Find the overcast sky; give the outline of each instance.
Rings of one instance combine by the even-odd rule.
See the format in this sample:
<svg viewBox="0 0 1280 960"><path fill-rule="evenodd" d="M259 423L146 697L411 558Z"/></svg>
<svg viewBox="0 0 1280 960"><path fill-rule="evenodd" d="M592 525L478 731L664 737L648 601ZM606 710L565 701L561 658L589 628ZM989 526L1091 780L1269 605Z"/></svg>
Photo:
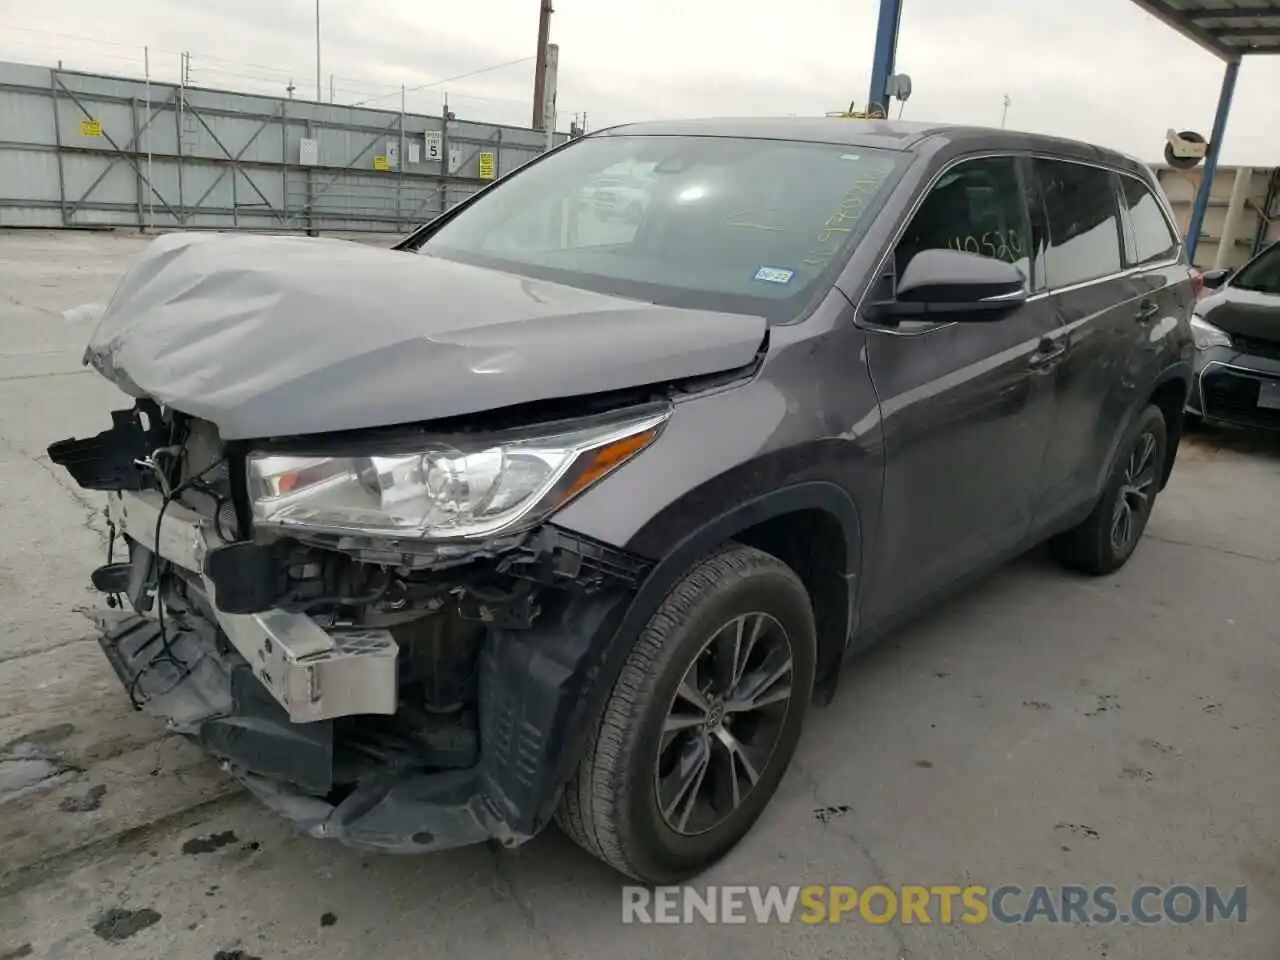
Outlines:
<svg viewBox="0 0 1280 960"><path fill-rule="evenodd" d="M914 94L905 107L905 118L999 125L1004 94L1010 96L1009 126L1092 140L1153 160L1160 158L1166 128L1210 130L1222 72L1220 61L1123 0L905 0L897 67L913 78ZM557 0L551 38L561 46L559 109L562 129L574 113L586 111L591 128L629 120L680 116L820 114L866 98L877 7L874 0L564 0ZM0 58L141 76L144 44L150 46L153 77L176 80L179 51L190 50L193 84L278 93L293 79L297 97L315 97L314 0L51 0L0 0ZM323 99L332 73L339 103L378 97L376 105L398 107L400 83L414 87L525 57L525 62L409 93L409 110L438 113L444 91L460 118L528 125L539 0L321 0ZM1224 149L1224 163L1280 164L1280 56L1245 60Z"/></svg>

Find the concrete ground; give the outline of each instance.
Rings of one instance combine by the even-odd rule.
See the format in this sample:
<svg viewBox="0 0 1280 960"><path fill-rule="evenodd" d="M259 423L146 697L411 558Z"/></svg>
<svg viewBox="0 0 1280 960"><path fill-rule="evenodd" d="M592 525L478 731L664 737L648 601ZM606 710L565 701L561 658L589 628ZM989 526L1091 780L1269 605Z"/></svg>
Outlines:
<svg viewBox="0 0 1280 960"><path fill-rule="evenodd" d="M143 242L134 236L0 233L0 603L6 626L0 646L0 958L367 958L431 956L575 958L724 957L887 958L1259 958L1280 956L1280 562L1280 444L1272 438L1211 430L1190 440L1133 562L1112 578L1093 580L1065 575L1039 554L1025 557L859 660L846 675L834 706L813 714L794 765L754 833L700 883L1083 885L1113 884L1124 894L1142 883L1247 886L1247 922L1185 925L842 925L621 927L620 879L551 830L514 853L483 847L423 858L377 858L297 835L236 791L197 751L129 708L78 611L94 601L85 579L105 548L94 500L79 493L43 456L49 441L105 428L114 389L77 363L87 330L63 320L61 310L104 298Z"/></svg>

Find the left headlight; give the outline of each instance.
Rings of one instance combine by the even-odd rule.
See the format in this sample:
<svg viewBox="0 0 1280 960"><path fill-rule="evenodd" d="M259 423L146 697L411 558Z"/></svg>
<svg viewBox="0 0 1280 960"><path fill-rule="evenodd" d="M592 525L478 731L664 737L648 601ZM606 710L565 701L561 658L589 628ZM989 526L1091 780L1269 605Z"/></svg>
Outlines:
<svg viewBox="0 0 1280 960"><path fill-rule="evenodd" d="M468 539L512 532L535 524L645 449L658 437L670 414L669 410L641 418L544 435L517 435L472 441L462 437L443 442L425 442L415 448L363 456L312 457L256 452L248 456L247 475L254 524L288 530L435 540Z"/></svg>
<svg viewBox="0 0 1280 960"><path fill-rule="evenodd" d="M1190 324L1196 349L1203 351L1216 346L1232 347L1231 337L1223 330L1205 320L1196 313L1191 319Z"/></svg>

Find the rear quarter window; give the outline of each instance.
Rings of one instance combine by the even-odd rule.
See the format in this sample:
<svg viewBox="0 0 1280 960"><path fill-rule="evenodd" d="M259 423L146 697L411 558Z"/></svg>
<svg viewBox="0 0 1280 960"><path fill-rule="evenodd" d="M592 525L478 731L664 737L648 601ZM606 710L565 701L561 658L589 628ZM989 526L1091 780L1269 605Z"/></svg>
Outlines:
<svg viewBox="0 0 1280 960"><path fill-rule="evenodd" d="M1178 239L1154 193L1142 182L1130 176L1120 175L1121 198L1129 224L1133 248L1130 252L1131 263L1144 264L1170 259L1177 253Z"/></svg>

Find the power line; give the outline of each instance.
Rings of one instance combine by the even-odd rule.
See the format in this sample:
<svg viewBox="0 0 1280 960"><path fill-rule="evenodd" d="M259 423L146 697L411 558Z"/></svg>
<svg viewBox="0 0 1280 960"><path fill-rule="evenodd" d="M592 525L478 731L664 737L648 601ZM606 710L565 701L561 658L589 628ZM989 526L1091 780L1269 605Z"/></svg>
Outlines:
<svg viewBox="0 0 1280 960"><path fill-rule="evenodd" d="M489 66L458 75L449 77L415 86L405 88L404 93L416 92L422 90L465 79L489 72L534 60L536 56L531 55ZM372 97L348 105L350 106L359 106L395 95L399 95L399 90L392 94L388 94Z"/></svg>
<svg viewBox="0 0 1280 960"><path fill-rule="evenodd" d="M139 50L139 44L98 38L71 33L0 24L0 30L27 34L32 38L10 37L8 44L0 43L0 48L19 46L52 50L86 59L100 59L139 65L144 64L145 57L125 55L124 50ZM303 70L230 59L195 51L181 51L149 46L153 62L157 53L177 58L191 57L196 63L195 72L213 77L231 77L271 86L279 85L296 76L306 74ZM367 94L369 90L384 90L388 92L363 97L344 106L362 106L401 95L401 85L355 78L335 76L340 85L336 89L352 95ZM451 76L403 88L406 95L468 79L535 60L537 55L527 55ZM516 105L525 102L517 99L455 92L454 97L471 102ZM92 52L69 49L66 40L92 48ZM119 49L119 53L102 51L103 46ZM38 37L63 41L58 43L43 42Z"/></svg>

